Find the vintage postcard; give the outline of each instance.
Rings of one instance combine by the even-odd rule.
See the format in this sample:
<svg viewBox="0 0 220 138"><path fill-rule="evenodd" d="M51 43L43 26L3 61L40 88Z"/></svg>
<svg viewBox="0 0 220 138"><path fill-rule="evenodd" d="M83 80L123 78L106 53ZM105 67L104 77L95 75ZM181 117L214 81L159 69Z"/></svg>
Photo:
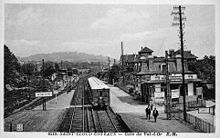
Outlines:
<svg viewBox="0 0 220 138"><path fill-rule="evenodd" d="M219 7L217 0L202 0L193 2L185 1L179 2L158 0L158 1L98 1L44 1L17 1L2 1L1 18L2 32L1 67L2 85L1 98L1 136L6 137L40 136L45 137L66 137L109 136L162 137L211 136L215 137L219 136L218 127L218 82L217 77L218 59Z"/></svg>

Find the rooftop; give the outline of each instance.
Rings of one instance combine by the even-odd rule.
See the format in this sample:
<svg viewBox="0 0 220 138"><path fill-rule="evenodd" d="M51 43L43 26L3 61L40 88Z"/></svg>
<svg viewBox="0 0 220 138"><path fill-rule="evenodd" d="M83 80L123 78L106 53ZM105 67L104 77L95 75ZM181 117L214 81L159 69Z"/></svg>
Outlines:
<svg viewBox="0 0 220 138"><path fill-rule="evenodd" d="M148 48L149 47L145 47L143 48L138 52L139 54L142 53L152 53L154 51Z"/></svg>
<svg viewBox="0 0 220 138"><path fill-rule="evenodd" d="M125 54L127 55L123 55L123 58L124 62L135 62L135 59L137 55L135 54ZM122 55L120 58L121 61L122 57Z"/></svg>
<svg viewBox="0 0 220 138"><path fill-rule="evenodd" d="M100 80L98 78L94 77L90 77L89 79L88 77L89 86L90 84L91 89L109 89L109 87Z"/></svg>
<svg viewBox="0 0 220 138"><path fill-rule="evenodd" d="M184 51L184 58L189 59L194 59L199 58L190 52L192 51L188 50L190 51ZM181 50L179 49L173 53L172 57L176 57L176 56L181 54Z"/></svg>

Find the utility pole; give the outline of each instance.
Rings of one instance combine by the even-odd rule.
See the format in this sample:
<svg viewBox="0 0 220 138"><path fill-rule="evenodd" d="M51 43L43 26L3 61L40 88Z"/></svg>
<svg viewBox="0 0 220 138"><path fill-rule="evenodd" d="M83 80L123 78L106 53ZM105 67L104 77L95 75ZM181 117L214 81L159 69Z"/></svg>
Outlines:
<svg viewBox="0 0 220 138"><path fill-rule="evenodd" d="M123 83L123 87L124 85L124 58L123 49L124 51L123 46L123 42L121 42L121 56L122 60L121 58L122 62L122 69Z"/></svg>
<svg viewBox="0 0 220 138"><path fill-rule="evenodd" d="M168 63L168 53L169 52L165 51L165 56L166 70L166 74L165 72L166 76L166 105L167 119L170 120L171 120L171 101L172 103L171 99L172 101L171 97L170 84L169 76L169 72L168 68L169 70Z"/></svg>
<svg viewBox="0 0 220 138"><path fill-rule="evenodd" d="M63 66L62 65L62 59L61 62L61 70Z"/></svg>
<svg viewBox="0 0 220 138"><path fill-rule="evenodd" d="M43 83L42 81L43 92L45 89L45 84L44 71L44 59L42 59L42 75ZM44 96L43 99L43 110L46 111L46 101Z"/></svg>
<svg viewBox="0 0 220 138"><path fill-rule="evenodd" d="M108 59L108 67L110 71L110 63L111 61L109 56Z"/></svg>
<svg viewBox="0 0 220 138"><path fill-rule="evenodd" d="M30 76L31 72L30 67L30 63L28 63L28 99L30 102Z"/></svg>
<svg viewBox="0 0 220 138"><path fill-rule="evenodd" d="M179 18L180 26L180 33L181 49L181 54L182 70L182 82L183 98L183 109L184 121L186 121L186 108L185 101L186 103L185 95L186 97L185 86L185 78L184 63L184 51L183 36L182 21L182 17L181 6L179 6L179 16L180 20Z"/></svg>
<svg viewBox="0 0 220 138"><path fill-rule="evenodd" d="M184 62L184 47L183 32L183 28L185 25L185 23L181 21L186 21L186 17L184 16L184 12L181 11L186 9L184 8L186 7L184 7L180 5L179 6L175 6L174 5L173 10L176 10L171 13L171 15L174 15L174 20L179 22L176 22L172 23L172 26L179 26L180 30L180 34L181 50L181 61L182 65L181 63L182 69L182 86L180 90L180 93L182 93L183 99L183 111L184 121L186 121L186 94L185 79Z"/></svg>
<svg viewBox="0 0 220 138"><path fill-rule="evenodd" d="M108 59L108 69L109 67L108 71L109 69L108 79L108 83L110 83L110 63L111 61L109 56Z"/></svg>
<svg viewBox="0 0 220 138"><path fill-rule="evenodd" d="M85 96L84 98L85 90L85 81L83 78L82 82L83 80L83 84L82 95L82 109L83 107L82 112L82 119L83 117L82 124L82 128L83 126L82 130L83 128L82 132L85 132L84 123L85 125L84 115L85 117L84 113L85 115L85 111L84 107L85 101L84 102L85 98L84 100Z"/></svg>

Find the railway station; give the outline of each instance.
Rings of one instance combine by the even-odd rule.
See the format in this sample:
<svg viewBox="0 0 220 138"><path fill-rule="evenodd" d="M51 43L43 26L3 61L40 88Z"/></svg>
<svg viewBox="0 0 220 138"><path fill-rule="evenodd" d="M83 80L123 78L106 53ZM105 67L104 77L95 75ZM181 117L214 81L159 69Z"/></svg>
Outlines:
<svg viewBox="0 0 220 138"><path fill-rule="evenodd" d="M17 125L22 125L23 131L32 132L38 131L43 132L190 132L194 133L199 131L194 129L189 125L185 125L174 119L170 120L166 120L166 115L164 112L164 106L156 106L152 108L157 108L159 115L157 122L154 122L153 114L147 121L145 110L148 105L146 104L141 104L130 95L124 91L119 88L109 84L105 84L100 80L93 76L83 76L76 80L78 80L77 82L73 81L70 83L75 83L78 85L68 92L64 89L63 93L58 96L51 99L46 102L46 109L44 112L42 102L35 105L29 106L24 109L5 118L5 123L4 127L5 131L17 131Z"/></svg>
<svg viewBox="0 0 220 138"><path fill-rule="evenodd" d="M177 136L177 133L209 133L216 134L216 96L216 68L215 45L215 9L216 5L186 5L142 4L93 4L89 3L55 4L38 3L34 4L11 4L13 3L4 3L5 21L4 61L3 90L2 94L3 100L3 126L5 134L17 134L12 132L41 132L50 136L59 134L63 136L164 136ZM188 24L193 26L184 27Z"/></svg>

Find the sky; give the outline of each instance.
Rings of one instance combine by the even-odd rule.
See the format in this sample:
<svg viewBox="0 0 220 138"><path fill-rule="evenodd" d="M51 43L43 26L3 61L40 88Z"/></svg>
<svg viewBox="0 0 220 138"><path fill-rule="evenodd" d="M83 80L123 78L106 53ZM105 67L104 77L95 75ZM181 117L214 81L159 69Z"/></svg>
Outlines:
<svg viewBox="0 0 220 138"><path fill-rule="evenodd" d="M119 59L121 52L121 48L120 44L123 40L124 48L124 54L130 54L137 53L141 48L146 46L154 51L153 56L165 56L165 50L173 49L176 50L180 47L179 30L179 26L172 26L172 23L175 22L171 13L173 10L173 5L147 5L107 4L51 4L5 4L5 43L16 56L24 57L36 54L58 52L71 52L76 51L91 54L109 56L113 58ZM215 55L215 7L212 5L185 5L184 15L186 18L184 30L184 46L186 50L191 50L193 54L203 59L204 55Z"/></svg>

